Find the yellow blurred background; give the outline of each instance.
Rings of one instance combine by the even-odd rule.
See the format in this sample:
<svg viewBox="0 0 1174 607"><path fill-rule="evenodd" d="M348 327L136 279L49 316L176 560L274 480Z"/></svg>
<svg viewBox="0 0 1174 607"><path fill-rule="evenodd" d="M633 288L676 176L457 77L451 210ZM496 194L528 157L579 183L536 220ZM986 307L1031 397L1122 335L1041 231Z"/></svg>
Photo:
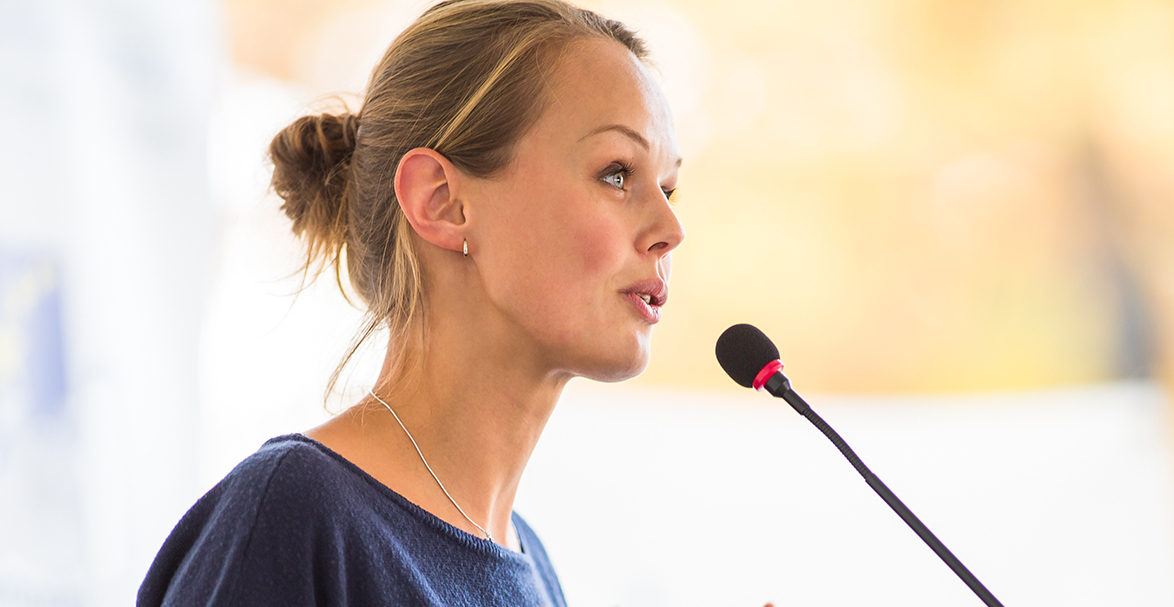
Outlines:
<svg viewBox="0 0 1174 607"><path fill-rule="evenodd" d="M1174 374L1174 4L1147 0L1113 2L1029 0L726 1L681 0L674 2L587 2L587 6L629 23L648 38L676 116L685 157L678 210L689 236L675 257L671 303L656 338L653 361L639 383L726 387L728 381L711 358L713 340L728 324L754 322L774 338L797 385L830 392L907 392L999 390ZM427 4L363 0L223 0L233 64L244 73L291 83L314 95L360 92L370 69L400 28Z"/></svg>

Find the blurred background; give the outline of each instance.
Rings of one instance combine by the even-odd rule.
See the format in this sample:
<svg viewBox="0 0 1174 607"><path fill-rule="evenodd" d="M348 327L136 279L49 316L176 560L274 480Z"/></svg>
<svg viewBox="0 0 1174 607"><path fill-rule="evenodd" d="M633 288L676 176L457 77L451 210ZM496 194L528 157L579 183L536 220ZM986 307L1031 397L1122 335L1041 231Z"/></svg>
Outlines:
<svg viewBox="0 0 1174 607"><path fill-rule="evenodd" d="M616 386L572 382L531 462L517 508L541 532L575 606L744 605L971 605L977 600L861 481L828 443L789 409L735 387L713 361L713 341L730 323L754 322L775 339L795 387L854 445L861 456L1006 604L1174 605L1174 463L1168 398L1174 367L1174 9L1170 1L845 0L583 2L644 34L673 109L685 158L677 208L689 236L675 255L672 303L656 333L652 363L643 377ZM269 437L309 428L358 398L374 378L382 354L375 347L350 366L338 391L323 402L325 383L360 321L328 279L298 294L301 250L268 187L265 147L276 132L304 112L359 105L367 76L394 36L429 4L418 0L49 0L0 3L0 109L7 117L0 152L0 605L127 605L166 534L193 501Z"/></svg>

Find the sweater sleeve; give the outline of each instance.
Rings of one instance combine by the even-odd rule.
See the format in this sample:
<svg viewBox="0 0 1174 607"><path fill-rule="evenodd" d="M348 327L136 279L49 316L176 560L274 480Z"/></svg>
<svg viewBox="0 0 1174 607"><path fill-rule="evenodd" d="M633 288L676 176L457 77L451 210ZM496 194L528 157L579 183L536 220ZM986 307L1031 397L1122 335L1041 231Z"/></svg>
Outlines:
<svg viewBox="0 0 1174 607"><path fill-rule="evenodd" d="M241 605L294 607L324 605L315 586L315 505L320 503L312 488L297 480L304 475L290 473L290 467L296 467L297 454L287 451L267 453L261 452L243 462L223 481L197 502L173 530L150 569L140 589L137 603L139 607L184 607L191 606L224 607Z"/></svg>

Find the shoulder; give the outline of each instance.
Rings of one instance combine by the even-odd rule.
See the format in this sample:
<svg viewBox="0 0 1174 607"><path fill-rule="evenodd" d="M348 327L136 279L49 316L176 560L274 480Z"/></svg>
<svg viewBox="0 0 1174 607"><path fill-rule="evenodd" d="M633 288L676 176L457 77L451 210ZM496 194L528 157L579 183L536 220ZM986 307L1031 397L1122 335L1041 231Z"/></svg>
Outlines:
<svg viewBox="0 0 1174 607"><path fill-rule="evenodd" d="M256 452L241 462L209 495L228 507L257 504L269 507L293 506L288 514L302 517L322 514L322 507L346 498L351 493L344 489L353 484L356 479L346 462L315 441L298 434L291 434L270 439Z"/></svg>
<svg viewBox="0 0 1174 607"><path fill-rule="evenodd" d="M228 524L233 526L267 524L274 516L259 520L262 511L277 509L275 521L285 525L295 525L322 514L324 508L347 495L338 491L349 475L342 464L316 443L300 435L292 434L270 439L257 451L238 464L226 477L196 503L180 524L192 523L204 526L211 524Z"/></svg>
<svg viewBox="0 0 1174 607"><path fill-rule="evenodd" d="M310 471L319 473L310 478L319 478L319 474L325 474L327 478L342 471L341 462L320 444L300 434L290 434L276 437L265 442L260 449L246 458L231 471L221 483L228 490L252 486L260 482L296 483L310 480L296 473Z"/></svg>
<svg viewBox="0 0 1174 607"><path fill-rule="evenodd" d="M199 499L174 528L153 563L139 591L139 605L170 604L176 596L219 597L219 601L209 600L208 604L232 604L248 599L249 589L241 580L269 579L283 590L271 596L285 598L288 604L299 604L291 595L313 560L306 558L331 524L331 513L354 492L344 490L350 475L344 466L320 445L298 434L273 438L234 468L221 482Z"/></svg>

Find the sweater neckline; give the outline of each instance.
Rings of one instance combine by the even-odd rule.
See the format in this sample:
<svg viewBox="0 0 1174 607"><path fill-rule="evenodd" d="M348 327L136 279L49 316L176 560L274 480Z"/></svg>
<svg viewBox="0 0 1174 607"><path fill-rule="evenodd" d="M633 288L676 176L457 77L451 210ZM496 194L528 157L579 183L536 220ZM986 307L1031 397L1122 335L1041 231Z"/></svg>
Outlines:
<svg viewBox="0 0 1174 607"><path fill-rule="evenodd" d="M268 445L291 441L305 444L319 451L334 460L347 471L360 479L394 504L442 535L466 548L500 558L523 561L533 565L533 551L528 539L522 531L523 524L516 512L511 511L511 519L521 547L521 552L516 552L487 539L476 536L447 522L416 504L373 477L358 466L322 443L301 433L292 433L275 437L264 443Z"/></svg>

